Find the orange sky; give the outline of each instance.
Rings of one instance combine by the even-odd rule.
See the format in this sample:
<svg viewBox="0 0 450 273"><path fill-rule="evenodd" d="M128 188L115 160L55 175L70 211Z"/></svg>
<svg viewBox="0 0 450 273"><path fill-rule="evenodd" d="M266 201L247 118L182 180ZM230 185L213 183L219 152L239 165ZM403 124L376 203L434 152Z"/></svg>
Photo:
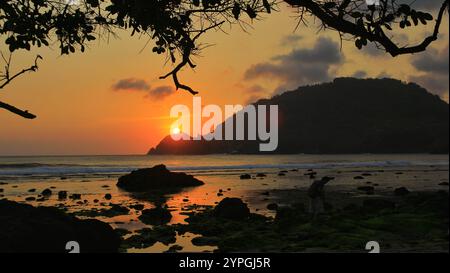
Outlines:
<svg viewBox="0 0 450 273"><path fill-rule="evenodd" d="M147 41L143 39L130 38L128 33L118 33L120 38L92 43L87 53L60 57L57 44L51 49L41 49L28 53L21 53L14 56L14 66L19 69L32 63L35 54L41 54L44 58L37 73L29 74L15 81L8 87L0 91L0 100L28 110L39 117L34 120L26 120L0 109L0 155L107 154L143 154L169 133L171 121L168 117L170 109L175 104L191 105L192 96L183 90L164 98L147 97L144 91L114 91L112 86L120 80L132 78L142 80L153 88L173 85L170 80L161 81L157 78L170 70L170 65L164 65L164 58L151 52L152 45L140 53ZM268 63L276 66L276 56L288 55L296 50L313 50L318 44L318 39L329 39L338 45L340 40L335 32L329 31L317 33L317 27L303 27L294 32L296 21L291 9L269 16L265 20L254 23L254 29L249 29L247 33L235 26L225 34L221 32L207 34L201 41L215 45L204 50L201 57L195 59L198 66L194 71L187 69L180 74L181 79L199 91L204 104L243 104L256 97L270 97L277 88L285 85L283 79L275 77L244 78L245 72L255 64ZM328 66L328 72L332 77L352 75L359 71L365 71L365 77L389 76L404 80L419 79L425 81L429 73L417 69L412 63L419 56L403 56L396 58L381 54L370 54L358 51L351 42L343 42L342 61ZM441 38L428 54L437 58L448 53L448 17L445 18ZM410 35L409 41L413 41L426 30L421 28ZM441 90L429 90L441 94L448 102L448 78L445 93ZM6 51L2 43L0 50Z"/></svg>

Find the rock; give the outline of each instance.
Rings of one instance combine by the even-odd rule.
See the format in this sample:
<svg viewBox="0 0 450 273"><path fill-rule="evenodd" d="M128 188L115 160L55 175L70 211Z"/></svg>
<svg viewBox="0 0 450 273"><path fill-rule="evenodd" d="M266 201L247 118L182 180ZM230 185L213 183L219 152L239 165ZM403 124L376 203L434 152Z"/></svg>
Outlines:
<svg viewBox="0 0 450 273"><path fill-rule="evenodd" d="M43 197L50 197L52 195L52 191L50 189L46 189L44 190L43 190L41 194L42 194Z"/></svg>
<svg viewBox="0 0 450 273"><path fill-rule="evenodd" d="M103 185L102 188L109 188L109 185Z"/></svg>
<svg viewBox="0 0 450 273"><path fill-rule="evenodd" d="M282 172L278 173L278 176L286 176L286 173Z"/></svg>
<svg viewBox="0 0 450 273"><path fill-rule="evenodd" d="M66 214L55 208L41 207L35 207L25 204L2 200L0 204L0 253L10 252L15 253L49 253L66 252L66 243L70 241L74 241L78 242L82 253L97 252L117 252L120 244L120 239L111 227L107 224L97 220L81 220Z"/></svg>
<svg viewBox="0 0 450 273"><path fill-rule="evenodd" d="M369 173L363 173L362 176L371 176L373 174Z"/></svg>
<svg viewBox="0 0 450 273"><path fill-rule="evenodd" d="M105 194L104 197L104 199L109 200L113 199L112 198L112 195L108 193L109 194Z"/></svg>
<svg viewBox="0 0 450 273"><path fill-rule="evenodd" d="M117 185L120 188L132 192L145 192L157 190L177 189L185 187L201 186L205 184L191 175L184 173L170 172L165 165L157 165L152 168L142 169L134 171L119 178Z"/></svg>
<svg viewBox="0 0 450 273"><path fill-rule="evenodd" d="M4 189L0 188L0 193L4 192Z"/></svg>
<svg viewBox="0 0 450 273"><path fill-rule="evenodd" d="M36 189L29 189L28 191L29 193L33 193L36 192Z"/></svg>
<svg viewBox="0 0 450 273"><path fill-rule="evenodd" d="M375 188L372 186L363 186L356 188L360 191L362 191L369 195L373 195L375 192Z"/></svg>
<svg viewBox="0 0 450 273"><path fill-rule="evenodd" d="M72 194L70 197L70 199L75 200L80 200L81 198L81 194Z"/></svg>
<svg viewBox="0 0 450 273"><path fill-rule="evenodd" d="M67 199L68 194L67 191L59 191L58 194L58 198L59 200L63 200ZM81 199L81 196L80 197Z"/></svg>
<svg viewBox="0 0 450 273"><path fill-rule="evenodd" d="M354 180L362 180L365 178L362 176L356 176L355 175Z"/></svg>
<svg viewBox="0 0 450 273"><path fill-rule="evenodd" d="M178 245L174 245L172 246L166 251L164 252L167 253L176 253L183 250L183 247Z"/></svg>
<svg viewBox="0 0 450 273"><path fill-rule="evenodd" d="M268 192L264 192L260 195L269 196L270 194L270 192L266 191Z"/></svg>
<svg viewBox="0 0 450 273"><path fill-rule="evenodd" d="M267 207L268 210L275 211L277 210L279 206L277 205L279 204L271 203L273 204L269 204Z"/></svg>
<svg viewBox="0 0 450 273"><path fill-rule="evenodd" d="M0 182L0 185L7 185L9 183L4 182Z"/></svg>
<svg viewBox="0 0 450 273"><path fill-rule="evenodd" d="M141 215L137 218L145 224L152 225L163 225L169 223L172 218L172 216L170 212L166 209L161 207L156 208L143 210Z"/></svg>
<svg viewBox="0 0 450 273"><path fill-rule="evenodd" d="M28 197L24 200L26 201L30 202L28 201L34 201L37 199L34 197Z"/></svg>
<svg viewBox="0 0 450 273"><path fill-rule="evenodd" d="M394 191L394 195L397 196L405 196L409 194L411 192L405 187L399 187L401 188L396 188Z"/></svg>
<svg viewBox="0 0 450 273"><path fill-rule="evenodd" d="M241 199L235 198L225 198L215 207L213 212L214 216L221 218L229 219L234 220L242 220L248 218L250 215L250 210L247 205Z"/></svg>
<svg viewBox="0 0 450 273"><path fill-rule="evenodd" d="M441 186L449 186L449 182L442 182L437 185Z"/></svg>
<svg viewBox="0 0 450 273"><path fill-rule="evenodd" d="M192 239L192 244L195 246L215 246L219 243L219 239L215 237L207 237L201 236L203 237L197 237Z"/></svg>
<svg viewBox="0 0 450 273"><path fill-rule="evenodd" d="M130 208L140 211L144 209L144 205L142 204L133 204L135 205L131 205Z"/></svg>
<svg viewBox="0 0 450 273"><path fill-rule="evenodd" d="M98 203L100 201L98 199L94 199L93 201L94 203Z"/></svg>
<svg viewBox="0 0 450 273"><path fill-rule="evenodd" d="M395 209L396 206L394 202L384 199L368 199L363 201L363 207L366 211L371 212L377 212L381 210L390 209Z"/></svg>
<svg viewBox="0 0 450 273"><path fill-rule="evenodd" d="M240 177L241 180L246 180L251 179L251 175L249 174L244 174L240 175Z"/></svg>
<svg viewBox="0 0 450 273"><path fill-rule="evenodd" d="M259 173L255 176L259 178L266 177L267 175L263 173Z"/></svg>

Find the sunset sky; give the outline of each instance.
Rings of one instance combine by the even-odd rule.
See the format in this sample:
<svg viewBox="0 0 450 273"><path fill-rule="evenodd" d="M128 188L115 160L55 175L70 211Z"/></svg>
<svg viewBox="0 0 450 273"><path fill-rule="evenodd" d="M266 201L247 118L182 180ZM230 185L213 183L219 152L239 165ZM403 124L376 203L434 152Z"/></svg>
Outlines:
<svg viewBox="0 0 450 273"><path fill-rule="evenodd" d="M30 111L39 117L34 120L27 120L0 109L0 155L27 155L144 154L168 134L172 121L169 117L170 108L176 104L192 105L192 96L185 91L174 92L172 80L159 80L158 77L169 71L171 66L165 63L164 57L153 54L150 45L141 52L147 42L147 38L130 37L128 32L118 33L119 38L93 42L87 52L61 57L56 43L51 49L42 49L14 55L13 66L18 70L31 65L36 54L43 56L38 72L26 75L0 91L0 100ZM341 52L338 33L332 31L318 32L311 18L309 27L301 26L295 31L297 21L293 9L283 8L282 12L266 16L263 21L254 22L253 27L245 32L237 26L223 28L228 32L210 32L203 37L202 43L213 45L201 51L203 55L194 59L197 65L195 71L186 68L179 76L181 80L199 91L204 104L243 104L306 84L330 81L336 77L347 76L364 77L389 77L416 82L448 101L448 55L449 47L448 14L442 24L440 39L425 53L394 58L370 46L361 51L355 48L352 41L344 41ZM399 42L406 44L417 42L419 38L430 32L430 28L417 28L414 32L399 35ZM0 48L5 53L7 48L1 43Z"/></svg>

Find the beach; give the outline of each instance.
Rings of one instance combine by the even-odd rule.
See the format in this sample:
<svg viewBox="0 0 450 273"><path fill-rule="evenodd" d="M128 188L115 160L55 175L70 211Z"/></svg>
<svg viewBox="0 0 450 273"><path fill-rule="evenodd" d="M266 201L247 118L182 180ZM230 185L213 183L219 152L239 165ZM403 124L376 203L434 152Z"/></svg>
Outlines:
<svg viewBox="0 0 450 273"><path fill-rule="evenodd" d="M170 212L172 216L167 225L176 227L188 225L187 219L192 216L210 210L226 197L239 198L249 206L251 213L263 216L267 219L275 219L278 210L268 205L275 205L279 208L288 208L300 203L307 207L309 201L306 192L313 181L325 176L330 176L336 178L325 187L326 201L336 212L351 205L361 204L368 199L386 198L402 202L401 197L394 194L396 189L404 187L412 194L432 194L443 191L448 193L449 161L448 155L407 154L401 155L221 155L197 156L137 156L45 157L0 157L0 198L38 206L56 207L81 219L93 218L108 223L121 234L124 241L143 229L153 227L139 220L142 210L154 208L156 204L163 204ZM122 190L116 186L119 177L133 170L150 167L162 163L175 172L185 172L204 182L203 186L187 188L157 198L138 196ZM180 232L183 228L177 229L175 239L157 241L153 245L142 247L124 243L121 251L135 253L156 253L174 250L181 252L215 252L219 248L213 243L197 243L202 235L186 228L186 232ZM79 194L78 198L69 198L62 200L57 196L60 191L66 191L68 195ZM404 251L425 251L420 247L404 246ZM306 252L327 251L325 249L310 247L301 250ZM441 240L434 245L434 251L444 251ZM47 188L52 193L44 198L39 195ZM446 219L438 220L448 227L448 214ZM251 179L241 179L241 174L249 174ZM350 253L359 249L348 249ZM363 251L364 241L359 251Z"/></svg>

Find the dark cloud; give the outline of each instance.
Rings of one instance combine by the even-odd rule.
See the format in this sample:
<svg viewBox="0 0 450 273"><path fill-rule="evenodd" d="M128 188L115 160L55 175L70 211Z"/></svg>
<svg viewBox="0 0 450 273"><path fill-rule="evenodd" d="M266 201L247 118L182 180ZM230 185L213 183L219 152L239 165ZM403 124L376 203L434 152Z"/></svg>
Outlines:
<svg viewBox="0 0 450 273"><path fill-rule="evenodd" d="M448 45L441 51L430 49L425 52L420 54L413 58L411 64L418 70L420 74L409 77L409 81L417 83L426 88L431 92L439 95L443 97L448 96L449 88L449 49Z"/></svg>
<svg viewBox="0 0 450 273"><path fill-rule="evenodd" d="M246 92L254 94L259 93L263 93L267 91L265 88L260 85L256 84L257 85L253 85L245 89L246 91Z"/></svg>
<svg viewBox="0 0 450 273"><path fill-rule="evenodd" d="M253 65L244 73L244 80L269 79L274 79L280 81L285 88L295 88L301 85L330 81L333 77L330 71L331 66L341 63L344 58L342 53L338 44L327 38L319 38L313 48L305 49L296 49L285 55L274 56L270 62L266 62Z"/></svg>
<svg viewBox="0 0 450 273"><path fill-rule="evenodd" d="M429 73L448 74L449 70L449 50L448 46L439 52L433 49L429 49L429 50L419 55L413 59L412 64L418 71Z"/></svg>
<svg viewBox="0 0 450 273"><path fill-rule="evenodd" d="M298 44L303 38L302 36L295 34L291 34L293 35L288 35L282 38L281 42L280 43L281 46L294 46Z"/></svg>
<svg viewBox="0 0 450 273"><path fill-rule="evenodd" d="M145 82L147 81L144 80L132 78L127 78L129 79L124 79L120 80L112 86L113 90L118 91L122 90L137 91L145 91L150 89L150 85Z"/></svg>
<svg viewBox="0 0 450 273"><path fill-rule="evenodd" d="M439 9L442 5L444 1L442 0L403 0L399 1L399 2L407 4L411 4L411 5L414 9L421 10L426 10L431 11Z"/></svg>
<svg viewBox="0 0 450 273"><path fill-rule="evenodd" d="M131 91L136 92L145 93L144 98L155 99L157 100L162 99L174 93L176 91L170 86L161 86L153 88L148 84L145 80L132 78L127 78L129 79L124 79L120 80L111 87L115 91Z"/></svg>
<svg viewBox="0 0 450 273"><path fill-rule="evenodd" d="M169 86L161 86L150 90L146 96L148 98L158 99L162 99L166 97L171 95L171 94L175 93L175 89L173 87Z"/></svg>

